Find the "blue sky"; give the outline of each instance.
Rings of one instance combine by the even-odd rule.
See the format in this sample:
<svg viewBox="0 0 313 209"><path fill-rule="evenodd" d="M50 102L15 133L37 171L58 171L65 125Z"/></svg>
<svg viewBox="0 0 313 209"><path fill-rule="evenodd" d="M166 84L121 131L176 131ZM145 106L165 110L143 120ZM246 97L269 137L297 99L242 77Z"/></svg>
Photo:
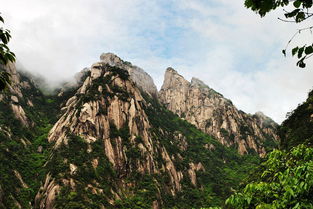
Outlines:
<svg viewBox="0 0 313 209"><path fill-rule="evenodd" d="M313 73L312 64L305 70L298 69L295 65L295 59L290 57L284 58L281 52L288 40L301 25L288 24L278 21L277 17L283 15L282 11L276 11L263 18L243 7L243 1L215 0L117 0L113 1L105 0L30 0L26 1L16 0L0 0L1 12L6 21L6 27L12 31L12 39L10 46L17 55L18 60L25 69L43 76L55 87L59 81L71 79L75 73L97 61L102 52L112 52L142 68L152 76L156 84L160 88L162 84L165 69L170 66L174 68L188 80L196 76L234 102L236 106L246 112L251 113L262 111L278 122L283 120L287 112L293 109L306 98L308 92L312 87ZM305 34L296 40L295 44L312 40L312 36Z"/></svg>

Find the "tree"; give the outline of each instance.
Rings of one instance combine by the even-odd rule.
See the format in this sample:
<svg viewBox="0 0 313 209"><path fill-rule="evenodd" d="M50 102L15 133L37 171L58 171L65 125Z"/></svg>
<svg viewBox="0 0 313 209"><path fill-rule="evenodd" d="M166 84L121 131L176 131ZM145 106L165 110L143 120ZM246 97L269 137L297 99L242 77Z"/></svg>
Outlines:
<svg viewBox="0 0 313 209"><path fill-rule="evenodd" d="M1 69L0 76L0 91L4 90L9 83L10 85L10 76L12 76L3 69L2 70L2 66L4 66L10 62L14 62L15 60L15 55L14 53L10 51L9 47L7 45L9 42L11 37L10 32L10 31L1 27L0 30L0 67L1 65L0 71ZM0 14L0 24L4 24L4 20L1 15L1 12Z"/></svg>
<svg viewBox="0 0 313 209"><path fill-rule="evenodd" d="M246 209L250 208L263 209L279 209L292 208L296 209L305 208L313 208L313 149L302 144L295 147L288 151L275 150L269 154L267 161L262 164L263 170L256 178L256 181L246 185L243 191L234 194L226 200L226 205L230 208L239 208Z"/></svg>
<svg viewBox="0 0 313 209"><path fill-rule="evenodd" d="M313 17L313 13L311 12L312 4L313 6L312 0L245 0L245 7L249 8L257 13L263 18L267 13L280 7L284 7L288 6L293 9L289 11L284 8L285 15L284 13L285 19L279 18L281 21L293 23L298 23L303 22ZM295 47L291 50L292 56L297 56L298 60L296 65L302 68L305 68L306 65L305 60L313 56L313 43L309 43L302 46ZM286 47L281 51L286 57L286 51L289 45L294 39L296 37L302 32L306 31L310 31L312 33L313 26L304 28L298 29L288 42Z"/></svg>

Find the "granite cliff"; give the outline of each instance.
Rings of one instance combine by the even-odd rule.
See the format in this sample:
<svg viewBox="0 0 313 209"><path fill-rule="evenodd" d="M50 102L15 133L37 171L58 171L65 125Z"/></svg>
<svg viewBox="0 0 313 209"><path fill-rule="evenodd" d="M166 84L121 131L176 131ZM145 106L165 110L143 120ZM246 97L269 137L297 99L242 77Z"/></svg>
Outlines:
<svg viewBox="0 0 313 209"><path fill-rule="evenodd" d="M101 62L107 64L111 66L115 66L125 70L128 71L131 80L135 82L137 87L138 87L142 90L143 90L151 96L156 97L158 92L156 87L151 76L142 69L136 66L131 64L130 62L124 61L116 55L112 53L103 53L100 57Z"/></svg>
<svg viewBox="0 0 313 209"><path fill-rule="evenodd" d="M141 69L110 53L101 55L100 61L77 74L78 83L74 85L66 85L52 95L44 95L29 77L16 71L13 63L5 67L13 76L11 85L8 90L0 94L0 175L0 208L38 208L42 209L63 208L197 208L220 205L239 184L242 179L260 162L259 156L252 152L242 156L237 153L237 147L233 146L237 139L231 144L226 137L222 140L211 133L207 134L201 131L196 122L189 123L186 115L195 110L189 104L197 105L203 114L211 111L200 108L199 104L214 105L221 110L213 115L212 121L230 121L229 116L235 115L263 127L273 122L259 112L255 117L244 114L234 108L227 109L231 102L195 79L190 83L177 74L166 80L159 95L151 77ZM177 96L177 103L167 104L163 98L170 100L171 96ZM257 150L262 149L257 138L253 138L256 142ZM223 125L226 131L232 127ZM218 118L219 112L224 117ZM228 115L223 112L226 107ZM193 104L188 99L194 99ZM185 95L189 91L193 93Z"/></svg>
<svg viewBox="0 0 313 209"><path fill-rule="evenodd" d="M278 137L276 131L278 125L272 120L270 118L259 112L253 115L247 114L237 109L228 98L227 99L221 94L209 87L200 80L196 78L192 78L191 82L187 81L172 68L168 68L165 73L163 85L159 93L159 99L168 109L193 124L201 130L206 133L213 136L226 146L235 146L240 154L250 153L254 151L258 153L260 156L264 156L266 152L266 143L274 143L278 141Z"/></svg>
<svg viewBox="0 0 313 209"><path fill-rule="evenodd" d="M89 71L85 72L81 86L68 99L61 108L61 115L59 119L50 130L47 139L52 147L51 154L46 164L47 173L35 198L35 208L62 208L71 204L80 207L86 206L90 208L133 208L139 200L142 208L190 207L208 205L213 205L230 192L230 187L218 188L227 182L235 187L235 183L239 179L222 170L228 170L232 166L240 166L245 160L241 161L240 156L224 146L211 137L203 133L187 122L180 119L161 105L155 96L155 92L148 90L136 81L136 77L132 77L131 72L118 57L106 54L101 56L100 62L93 64ZM220 196L214 200L205 199L206 195ZM240 171L234 172L240 177L250 165Z"/></svg>

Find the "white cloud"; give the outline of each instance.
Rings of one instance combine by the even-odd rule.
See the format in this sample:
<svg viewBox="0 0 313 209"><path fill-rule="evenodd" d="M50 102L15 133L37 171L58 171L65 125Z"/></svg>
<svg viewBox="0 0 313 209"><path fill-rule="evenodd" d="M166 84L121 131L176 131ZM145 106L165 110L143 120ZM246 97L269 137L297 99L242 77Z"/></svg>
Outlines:
<svg viewBox="0 0 313 209"><path fill-rule="evenodd" d="M41 74L54 85L64 79L69 79L76 72L98 60L99 55L103 52L113 52L139 66L145 69L155 80L158 87L162 85L164 71L168 66L172 66L188 79L194 76L200 78L209 85L229 98L241 109L247 112L253 113L260 110L279 122L283 120L286 112L290 111L306 98L307 92L312 87L313 69L301 70L295 67L296 60L282 57L281 51L295 30L308 24L301 25L289 24L278 21L277 17L282 15L282 11L276 11L263 18L245 8L242 1L216 0L205 1L197 0L190 1L186 0L153 0L149 1L141 0L118 0L114 1L104 0L30 0L26 1L16 0L0 0L1 10L7 26L12 32L11 48L17 55L18 59L26 69ZM297 39L294 44L304 43L308 40L313 40L309 33Z"/></svg>

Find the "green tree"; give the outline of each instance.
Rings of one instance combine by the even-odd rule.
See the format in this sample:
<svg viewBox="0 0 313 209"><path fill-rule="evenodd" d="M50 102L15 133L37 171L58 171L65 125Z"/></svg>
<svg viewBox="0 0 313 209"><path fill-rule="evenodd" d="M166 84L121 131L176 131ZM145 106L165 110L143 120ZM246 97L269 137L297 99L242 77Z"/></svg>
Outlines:
<svg viewBox="0 0 313 209"><path fill-rule="evenodd" d="M313 149L302 144L295 147L289 151L285 151L275 150L269 154L267 161L263 163L263 172L261 172L257 178L259 180L246 185L243 191L235 193L226 200L226 205L231 208L239 208L246 209L250 208L269 209L283 209L290 208L297 209L304 208L306 209L313 208Z"/></svg>
<svg viewBox="0 0 313 209"><path fill-rule="evenodd" d="M10 51L9 47L7 45L9 42L11 37L10 32L9 30L5 29L2 27L0 27L0 67L1 65L0 72L0 91L2 91L9 83L10 85L10 74L5 71L2 66L3 66L9 63L10 62L14 62L15 60L15 55L14 53ZM1 12L0 14L0 24L4 24L4 20L1 15Z"/></svg>
<svg viewBox="0 0 313 209"><path fill-rule="evenodd" d="M288 6L288 10L284 8L285 13L283 18L278 18L284 22L297 23L303 22L313 17L313 13L311 12L312 4L313 6L312 0L245 0L245 7L249 8L257 13L263 18L267 13L280 7L284 7ZM297 56L298 59L297 66L304 68L306 65L305 60L313 56L313 45L310 41L310 43L304 45L295 47L291 49L292 56ZM298 29L288 42L286 47L281 51L286 57L286 51L290 43L302 32L307 31L312 33L313 26Z"/></svg>

